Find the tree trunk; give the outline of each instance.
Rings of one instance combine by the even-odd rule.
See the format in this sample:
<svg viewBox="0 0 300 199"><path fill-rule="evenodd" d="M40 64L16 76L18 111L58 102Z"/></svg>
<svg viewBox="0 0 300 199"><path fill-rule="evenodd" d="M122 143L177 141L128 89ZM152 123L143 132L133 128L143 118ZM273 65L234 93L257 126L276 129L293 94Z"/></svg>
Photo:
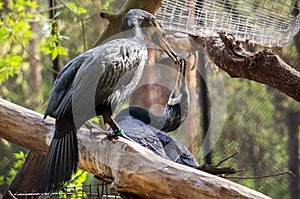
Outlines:
<svg viewBox="0 0 300 199"><path fill-rule="evenodd" d="M300 116L299 112L296 112L292 110L290 110L287 114L286 121L288 129L288 155L289 159L288 162L289 170L293 172L294 173L296 177L292 176L289 176L289 184L290 199L299 199L299 158L298 160L299 154L298 152L299 148L299 141L298 137L299 131L298 126L299 128L299 120Z"/></svg>
<svg viewBox="0 0 300 199"><path fill-rule="evenodd" d="M265 195L232 182L186 166L178 164L162 158L145 148L131 141L120 138L116 141L110 141L104 136L100 136L92 141L87 130L82 129L78 131L79 159L79 167L95 175L108 182L112 182L111 189L119 193L135 195L144 198L226 198L270 198ZM45 155L49 146L54 129L54 119L49 118L44 121L42 119L42 115L24 108L1 99L0 100L0 137L4 138L10 141L27 148L37 153Z"/></svg>
<svg viewBox="0 0 300 199"><path fill-rule="evenodd" d="M19 170L14 179L3 196L3 199L8 199L12 197L9 195L8 190L14 193L18 192L19 193L30 192L34 190L36 190L36 181L38 177L38 172L42 165L44 160L44 155L42 155L36 152L30 152L27 156L25 161L22 166Z"/></svg>
<svg viewBox="0 0 300 199"><path fill-rule="evenodd" d="M208 89L206 83L206 68L205 70L206 61L203 53L198 52L198 62L197 66L199 71L199 73L197 76L197 84L199 97L198 102L199 100L199 105L201 108L201 114L202 118L200 116L198 120L203 119L201 120L203 121L199 121L202 127L203 154L204 153L205 154L204 159L205 164L210 165L212 164L212 155L210 143L209 126L210 122L210 118L209 109L210 109L209 98Z"/></svg>
<svg viewBox="0 0 300 199"><path fill-rule="evenodd" d="M28 60L29 60L30 70L31 74L29 80L29 84L33 93L37 94L40 92L42 76L41 75L41 68L39 67L39 63L37 59L38 59L37 54L38 56L37 50L39 38L39 34L34 34L34 37L30 39L29 47L30 51L35 57L29 55ZM32 32L38 32L39 30L38 23L36 22L32 22L31 25Z"/></svg>
<svg viewBox="0 0 300 199"><path fill-rule="evenodd" d="M194 117L198 114L197 111L198 107L197 106L197 102L198 100L195 95L190 95L190 103L189 112L187 116L186 121L183 125L183 128L185 128L186 135L186 144L188 144L188 148L191 153L196 157L197 151L197 139L195 139L197 135L199 129L197 128L198 126L198 120ZM197 92L197 87L196 74L197 70L192 70L192 69L195 65L195 61L196 57L194 53L192 52L185 58L187 62L186 77L188 84L189 91Z"/></svg>
<svg viewBox="0 0 300 199"><path fill-rule="evenodd" d="M97 40L94 45L94 47L98 46L100 43L112 36L117 34L121 32L121 26L123 19L124 15L131 9L137 8L145 10L153 14L157 11L162 4L164 0L153 0L149 1L135 0L127 0L125 5L122 8L117 14L114 14L103 12L99 15L103 18L107 19L109 22L109 24L107 28L101 35Z"/></svg>

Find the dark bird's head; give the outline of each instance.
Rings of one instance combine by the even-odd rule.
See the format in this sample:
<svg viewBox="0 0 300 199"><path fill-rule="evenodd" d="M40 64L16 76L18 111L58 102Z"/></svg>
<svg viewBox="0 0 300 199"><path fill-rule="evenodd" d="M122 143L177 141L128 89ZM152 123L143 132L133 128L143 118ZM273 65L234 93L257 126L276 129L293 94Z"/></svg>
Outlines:
<svg viewBox="0 0 300 199"><path fill-rule="evenodd" d="M144 10L138 9L131 9L125 14L122 26L123 31L134 30L135 30L135 34L138 34L143 33L144 36L151 39L154 42L158 44L175 63L179 63L179 59L175 53L171 48L165 38L165 32L162 27L156 19L152 14Z"/></svg>
<svg viewBox="0 0 300 199"><path fill-rule="evenodd" d="M123 31L130 30L138 26L138 27L142 28L147 27L160 27L160 25L158 25L158 23L155 17L150 13L144 10L138 9L131 9L125 14L122 27Z"/></svg>

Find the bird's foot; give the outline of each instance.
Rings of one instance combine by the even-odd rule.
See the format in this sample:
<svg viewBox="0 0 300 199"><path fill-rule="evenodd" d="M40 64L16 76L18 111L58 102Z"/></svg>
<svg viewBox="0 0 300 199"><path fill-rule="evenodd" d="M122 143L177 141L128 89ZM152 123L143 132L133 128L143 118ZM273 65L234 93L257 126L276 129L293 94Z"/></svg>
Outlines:
<svg viewBox="0 0 300 199"><path fill-rule="evenodd" d="M101 135L105 135L109 136L114 134L114 132L112 131L105 131L100 128L96 125L89 121L85 122L85 124L86 128L90 130L90 137L92 140L96 139L97 136Z"/></svg>
<svg viewBox="0 0 300 199"><path fill-rule="evenodd" d="M133 141L133 140L126 135L123 130L124 129L120 129L120 131L118 132L112 132L112 134L108 135L107 136L110 141L116 140L119 138L117 137L122 137L128 140Z"/></svg>
<svg viewBox="0 0 300 199"><path fill-rule="evenodd" d="M116 132L112 131L111 134L108 134L107 137L110 141L117 140L119 136L122 136L123 135L123 131L121 128L119 132Z"/></svg>

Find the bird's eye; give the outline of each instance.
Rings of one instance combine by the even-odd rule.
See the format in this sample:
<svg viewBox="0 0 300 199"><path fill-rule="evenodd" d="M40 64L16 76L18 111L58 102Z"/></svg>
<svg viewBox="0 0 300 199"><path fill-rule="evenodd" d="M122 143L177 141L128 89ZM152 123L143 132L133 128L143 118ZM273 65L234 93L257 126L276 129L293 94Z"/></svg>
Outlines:
<svg viewBox="0 0 300 199"><path fill-rule="evenodd" d="M165 37L166 35L164 31L162 33L162 37Z"/></svg>

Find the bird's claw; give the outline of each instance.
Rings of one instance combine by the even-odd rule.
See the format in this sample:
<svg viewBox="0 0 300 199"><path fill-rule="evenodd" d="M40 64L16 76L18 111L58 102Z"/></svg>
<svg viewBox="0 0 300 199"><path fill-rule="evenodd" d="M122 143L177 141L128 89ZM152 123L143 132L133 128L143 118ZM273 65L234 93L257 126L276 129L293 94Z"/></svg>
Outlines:
<svg viewBox="0 0 300 199"><path fill-rule="evenodd" d="M109 136L113 136L114 134L114 132L112 131L105 131L97 129L96 130L92 129L91 131L90 129L90 135L91 139L95 139L97 136L101 135L105 135L109 137Z"/></svg>
<svg viewBox="0 0 300 199"><path fill-rule="evenodd" d="M100 128L96 125L89 121L87 121L86 123L85 121L85 125L88 130L89 128L90 134L90 139L92 139L92 140L96 138L97 136L101 135L105 135L109 136L114 135L114 132L112 131L105 131Z"/></svg>
<svg viewBox="0 0 300 199"><path fill-rule="evenodd" d="M107 138L111 141L118 140L118 138L119 136L114 134L112 131L112 134L108 135L107 134Z"/></svg>
<svg viewBox="0 0 300 199"><path fill-rule="evenodd" d="M118 130L120 131L113 131L109 134L107 134L107 136L110 141L115 140L117 140L119 136L123 136L124 134L122 129Z"/></svg>
<svg viewBox="0 0 300 199"><path fill-rule="evenodd" d="M122 137L128 140L133 141L133 140L126 135L123 131L123 129L119 129L121 130L118 132L112 132L110 133L112 134L108 135L107 136L110 141L116 140L120 137Z"/></svg>

